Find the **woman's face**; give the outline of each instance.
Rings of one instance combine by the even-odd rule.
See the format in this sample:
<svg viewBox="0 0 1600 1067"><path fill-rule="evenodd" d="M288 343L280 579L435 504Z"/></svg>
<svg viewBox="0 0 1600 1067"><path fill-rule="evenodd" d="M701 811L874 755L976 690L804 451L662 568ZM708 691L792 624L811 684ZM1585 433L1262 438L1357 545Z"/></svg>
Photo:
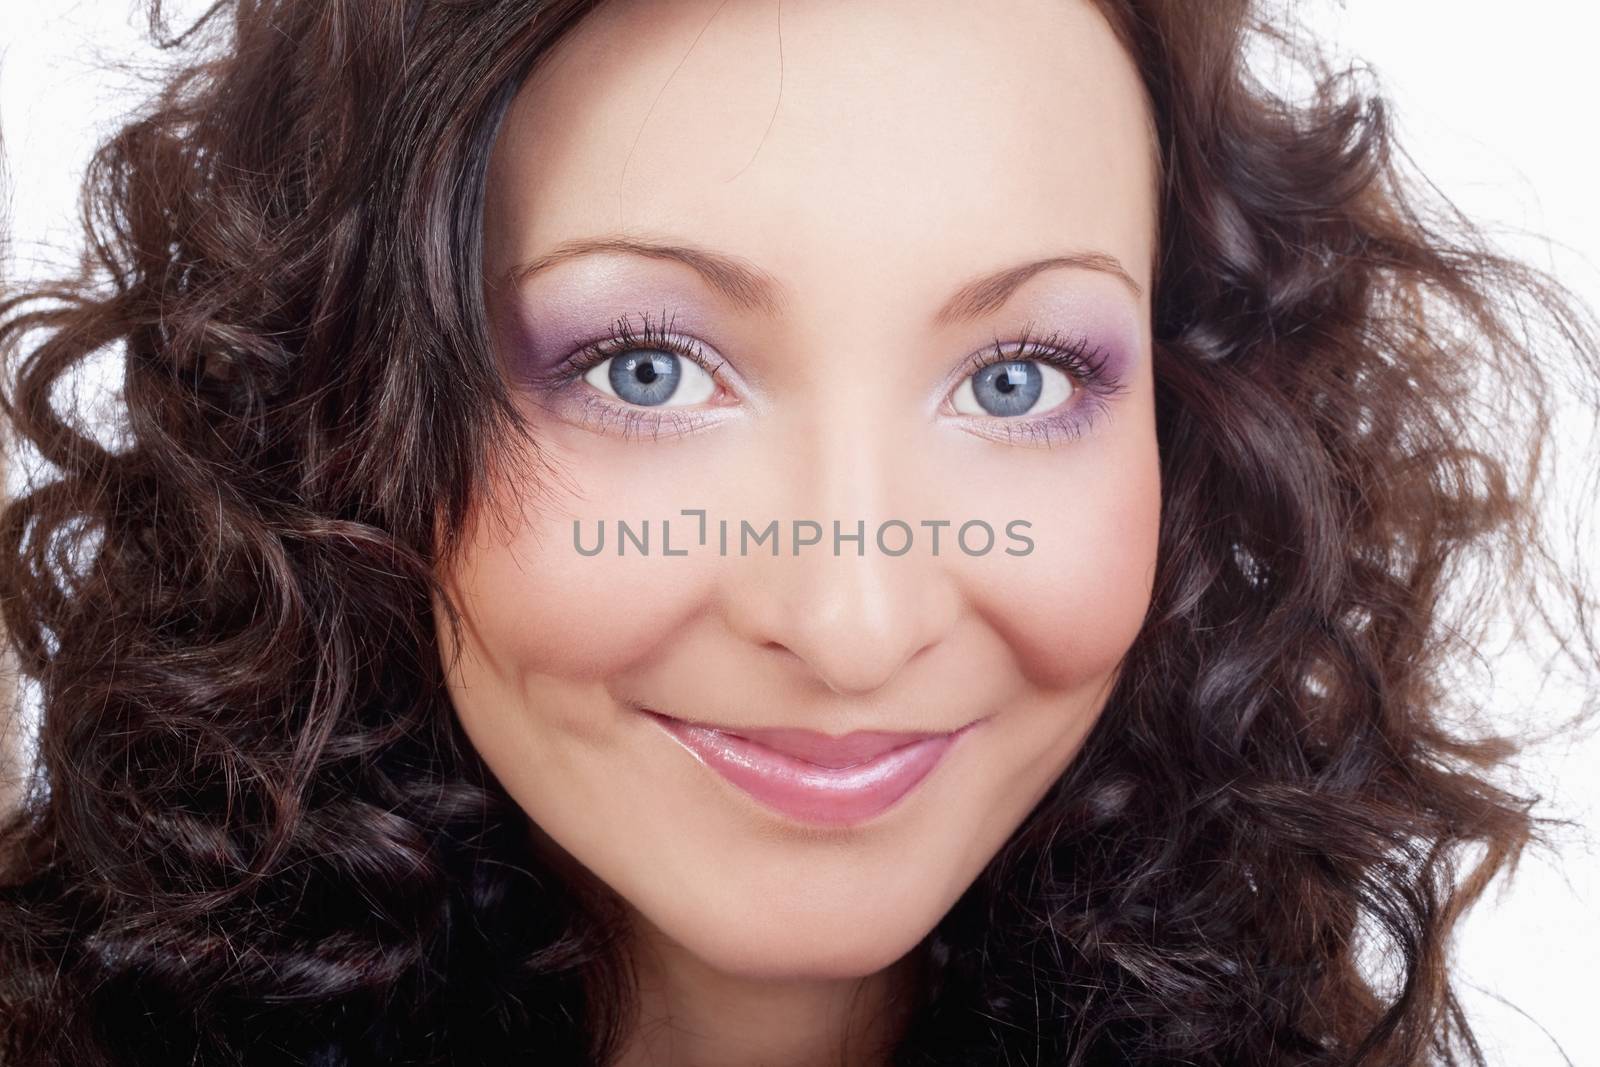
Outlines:
<svg viewBox="0 0 1600 1067"><path fill-rule="evenodd" d="M1066 0L930 5L907 0L780 5L699 0L613 0L567 37L515 100L493 153L486 213L488 298L499 358L543 448L538 460L504 466L487 489L461 555L440 567L465 624L460 649L441 626L454 706L474 745L541 832L622 898L652 936L725 973L847 977L881 970L913 948L971 883L1080 749L1144 616L1153 584L1160 500L1148 330L1155 218L1155 158L1138 74L1090 5ZM866 761L871 746L806 750L811 735L769 736L764 746L725 735L773 730L950 733Z"/></svg>

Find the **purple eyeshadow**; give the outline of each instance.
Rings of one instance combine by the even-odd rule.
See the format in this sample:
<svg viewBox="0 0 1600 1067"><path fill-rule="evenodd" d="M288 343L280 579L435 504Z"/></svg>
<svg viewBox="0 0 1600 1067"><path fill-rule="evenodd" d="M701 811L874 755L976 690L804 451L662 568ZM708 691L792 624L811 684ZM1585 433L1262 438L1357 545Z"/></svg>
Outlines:
<svg viewBox="0 0 1600 1067"><path fill-rule="evenodd" d="M514 380L528 385L548 381L577 349L609 339L619 318L639 326L644 316L664 327L670 320L671 332L690 335L717 349L715 305L693 278L597 259L561 266L515 290L509 287L492 294L490 312L506 372ZM1139 307L1133 300L1079 285L1034 286L1032 292L1019 293L994 319L1002 346L1020 339L1024 324L1032 338L1052 334L1087 339L1089 349L1098 354L1105 386L1124 386L1133 374L1141 347Z"/></svg>
<svg viewBox="0 0 1600 1067"><path fill-rule="evenodd" d="M570 278L541 280L520 290L500 290L492 300L491 315L510 373L521 381L549 374L579 347L609 338L619 317L637 324L646 313L654 321L671 322L673 330L704 337L712 322L699 307L706 297L691 283L674 283L652 280L611 283L605 276L613 271L570 271Z"/></svg>
<svg viewBox="0 0 1600 1067"><path fill-rule="evenodd" d="M1053 288L1029 297L1018 297L1005 311L1005 321L1032 322L1035 334L1047 334L1055 331L1088 339L1089 348L1103 354L1103 374L1110 382L1125 385L1133 373L1141 348L1141 333L1138 320L1139 308L1128 298L1110 298L1099 293ZM1004 343L1008 338L1001 332L1000 339Z"/></svg>

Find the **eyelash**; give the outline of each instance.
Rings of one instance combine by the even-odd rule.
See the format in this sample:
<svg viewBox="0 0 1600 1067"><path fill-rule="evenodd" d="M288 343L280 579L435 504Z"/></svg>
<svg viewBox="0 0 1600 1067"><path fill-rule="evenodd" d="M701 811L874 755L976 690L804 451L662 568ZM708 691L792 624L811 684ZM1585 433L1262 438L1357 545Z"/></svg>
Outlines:
<svg viewBox="0 0 1600 1067"><path fill-rule="evenodd" d="M1108 351L1091 345L1087 336L1073 337L1059 330L1034 339L1034 325L1026 324L1020 340L1012 344L1013 351L1004 351L1007 346L996 337L991 346L979 350L965 360L953 379L958 383L999 362L1039 362L1059 369L1074 381L1074 396L1060 412L1033 417L1000 417L966 416L985 427L984 432L999 432L1007 442L1050 446L1061 440L1072 440L1090 431L1098 418L1109 410L1109 400L1127 389L1112 371Z"/></svg>
<svg viewBox="0 0 1600 1067"><path fill-rule="evenodd" d="M613 321L610 336L584 345L560 364L550 375L558 389L580 380L588 370L608 359L635 349L653 349L666 351L697 363L710 375L718 390L726 390L728 383L722 371L726 361L710 357L701 345L672 333L674 320L662 311L663 325L647 313L642 316L642 326L636 330L626 316ZM704 424L704 412L697 416L670 409L655 409L618 404L591 390L584 396L584 416L598 428L617 432L624 437L650 435L653 439L661 436L664 426L670 435L686 433Z"/></svg>
<svg viewBox="0 0 1600 1067"><path fill-rule="evenodd" d="M1021 339L1008 345L998 339L967 358L952 379L957 384L988 367L1001 362L1037 362L1053 366L1074 381L1074 397L1063 412L1031 418L964 416L986 426L993 424L1008 442L1049 446L1061 439L1069 440L1085 434L1107 409L1109 399L1126 389L1111 370L1107 351L1091 346L1087 337L1074 338L1058 330L1034 339L1032 323L1024 327ZM673 333L673 323L664 310L659 321L644 313L641 326L635 328L626 316L614 320L609 336L582 346L549 373L548 384L558 389L572 385L601 362L637 349L663 350L695 362L709 374L719 392L729 387L723 369L727 361L709 356L702 345ZM627 437L648 435L658 439L664 430L671 436L691 432L705 424L705 412L696 414L619 404L590 389L584 397L585 418L599 428Z"/></svg>

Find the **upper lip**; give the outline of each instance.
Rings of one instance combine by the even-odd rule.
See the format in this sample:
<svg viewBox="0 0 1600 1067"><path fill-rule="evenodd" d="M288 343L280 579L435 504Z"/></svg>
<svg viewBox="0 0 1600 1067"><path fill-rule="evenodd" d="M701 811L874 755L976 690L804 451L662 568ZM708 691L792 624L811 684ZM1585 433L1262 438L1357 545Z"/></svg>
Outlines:
<svg viewBox="0 0 1600 1067"><path fill-rule="evenodd" d="M792 728L756 729L677 719L678 722L742 738L790 756L810 762L835 766L868 761L888 752L925 739L943 736L956 731L922 731L912 732L864 730L836 736L808 729ZM649 712L669 718L678 718L646 708Z"/></svg>

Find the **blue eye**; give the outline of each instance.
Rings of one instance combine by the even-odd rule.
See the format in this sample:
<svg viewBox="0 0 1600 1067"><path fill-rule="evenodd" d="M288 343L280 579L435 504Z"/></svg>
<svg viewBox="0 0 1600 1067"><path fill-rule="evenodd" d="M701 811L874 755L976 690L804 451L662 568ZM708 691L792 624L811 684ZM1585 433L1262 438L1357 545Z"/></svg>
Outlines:
<svg viewBox="0 0 1600 1067"><path fill-rule="evenodd" d="M952 403L957 413L1008 417L1052 410L1070 397L1073 388L1070 377L1059 369L1044 362L1008 360L989 364L966 378L952 396Z"/></svg>
<svg viewBox="0 0 1600 1067"><path fill-rule="evenodd" d="M647 407L664 406L685 406L701 403L710 398L715 388L715 381L703 367L672 352L645 348L635 348L601 359L585 373L584 380L600 391L630 404Z"/></svg>

